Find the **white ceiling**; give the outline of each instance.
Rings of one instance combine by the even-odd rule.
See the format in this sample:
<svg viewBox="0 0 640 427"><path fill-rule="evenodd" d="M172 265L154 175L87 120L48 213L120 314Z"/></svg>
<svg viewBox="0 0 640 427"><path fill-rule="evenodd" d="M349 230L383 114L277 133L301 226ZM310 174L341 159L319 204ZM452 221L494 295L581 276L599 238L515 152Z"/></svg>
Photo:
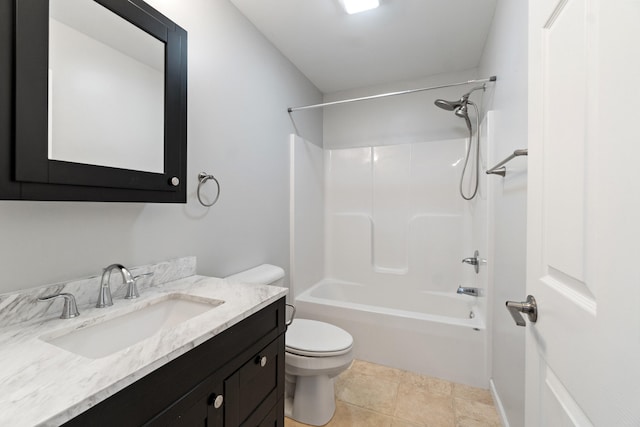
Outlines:
<svg viewBox="0 0 640 427"><path fill-rule="evenodd" d="M471 69L478 66L493 17L496 0L380 0L380 8L354 15L346 15L338 0L230 0L256 27L324 93L424 77L437 74Z"/></svg>

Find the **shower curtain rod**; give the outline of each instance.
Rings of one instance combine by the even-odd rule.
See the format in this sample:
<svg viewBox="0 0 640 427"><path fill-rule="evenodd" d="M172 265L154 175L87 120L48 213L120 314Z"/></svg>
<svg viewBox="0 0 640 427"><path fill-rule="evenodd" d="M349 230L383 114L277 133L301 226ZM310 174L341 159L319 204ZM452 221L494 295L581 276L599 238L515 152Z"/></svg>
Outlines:
<svg viewBox="0 0 640 427"><path fill-rule="evenodd" d="M387 97L407 94L424 91L450 87L472 84L491 82L493 82L497 80L496 76L492 76L484 79L469 80L469 81L436 86L393 92L374 95L350 99L343 100L298 107L289 107L287 111L290 112L311 109L341 104L361 101Z"/></svg>

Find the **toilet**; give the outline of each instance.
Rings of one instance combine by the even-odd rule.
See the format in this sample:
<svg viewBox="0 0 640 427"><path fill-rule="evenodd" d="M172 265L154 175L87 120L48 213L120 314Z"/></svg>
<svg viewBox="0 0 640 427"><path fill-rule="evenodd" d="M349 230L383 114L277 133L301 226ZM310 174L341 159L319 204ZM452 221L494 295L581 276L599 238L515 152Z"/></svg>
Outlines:
<svg viewBox="0 0 640 427"><path fill-rule="evenodd" d="M353 359L353 338L349 333L334 325L314 320L296 318L288 327L285 337L285 372L286 376L285 399L285 415L301 423L318 426L328 423L335 413L334 378L349 367ZM284 270L276 266L264 264L257 267L229 276L225 280L229 283L261 284L283 286Z"/></svg>

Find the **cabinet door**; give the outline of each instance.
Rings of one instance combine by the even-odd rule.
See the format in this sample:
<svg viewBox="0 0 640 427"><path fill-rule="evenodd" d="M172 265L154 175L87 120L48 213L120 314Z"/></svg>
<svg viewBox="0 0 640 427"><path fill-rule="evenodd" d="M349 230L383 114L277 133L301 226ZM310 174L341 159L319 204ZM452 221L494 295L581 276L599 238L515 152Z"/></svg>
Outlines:
<svg viewBox="0 0 640 427"><path fill-rule="evenodd" d="M212 392L207 399L207 404L206 408L207 416L207 427L224 427L224 416L225 412L226 402L224 401L225 397L222 393L223 386L221 383L218 390Z"/></svg>
<svg viewBox="0 0 640 427"><path fill-rule="evenodd" d="M280 335L277 339L258 352L254 356L232 375L226 379L224 385L227 402L225 406L225 426L258 426L269 412L276 407L284 392L284 335Z"/></svg>

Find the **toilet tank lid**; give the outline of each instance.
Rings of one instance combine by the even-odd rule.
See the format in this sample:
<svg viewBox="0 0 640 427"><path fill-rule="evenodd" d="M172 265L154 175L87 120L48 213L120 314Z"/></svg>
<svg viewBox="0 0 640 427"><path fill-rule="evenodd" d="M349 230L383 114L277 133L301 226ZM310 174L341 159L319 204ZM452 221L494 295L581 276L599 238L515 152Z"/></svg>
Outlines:
<svg viewBox="0 0 640 427"><path fill-rule="evenodd" d="M284 276L284 270L280 267L268 264L262 264L262 265L228 276L224 279L229 283L263 284L265 285L273 283L283 278Z"/></svg>
<svg viewBox="0 0 640 427"><path fill-rule="evenodd" d="M323 322L313 320L296 318L288 328L285 337L286 347L289 349L318 353L334 352L344 350L350 348L353 343L353 338L348 332L334 325Z"/></svg>

